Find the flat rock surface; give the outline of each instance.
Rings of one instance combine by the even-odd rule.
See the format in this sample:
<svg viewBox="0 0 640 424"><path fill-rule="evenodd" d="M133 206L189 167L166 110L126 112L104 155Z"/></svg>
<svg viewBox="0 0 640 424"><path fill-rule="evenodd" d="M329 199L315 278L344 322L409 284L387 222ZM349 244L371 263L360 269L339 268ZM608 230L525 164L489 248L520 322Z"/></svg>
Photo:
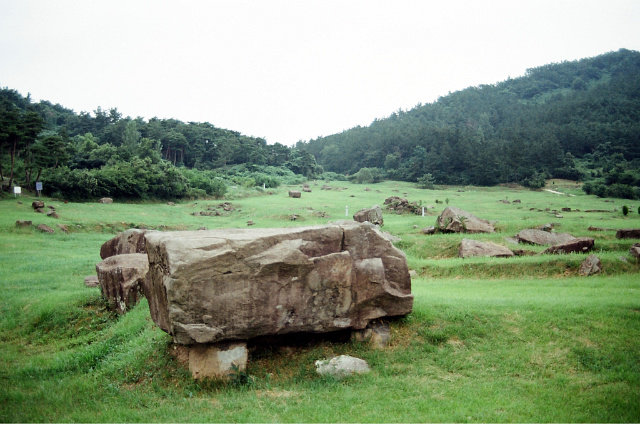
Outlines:
<svg viewBox="0 0 640 424"><path fill-rule="evenodd" d="M594 244L594 239L586 237L580 237L565 243L555 245L548 248L541 252L540 254L556 254L579 253L585 253L591 250Z"/></svg>
<svg viewBox="0 0 640 424"><path fill-rule="evenodd" d="M576 239L575 237L568 233L555 233L539 229L523 229L516 235L516 239L521 243L540 245L553 245L566 243Z"/></svg>
<svg viewBox="0 0 640 424"><path fill-rule="evenodd" d="M471 233L491 233L495 232L494 226L490 221L478 217L468 212L455 207L447 207L437 219L436 226L440 232Z"/></svg>
<svg viewBox="0 0 640 424"><path fill-rule="evenodd" d="M229 340L248 340L255 337L300 332L327 332L344 329L363 329L370 320L381 317L407 315L412 309L411 281L404 253L396 248L370 223L342 222L324 226L259 229L226 229L184 232L151 232L146 234L150 268L145 290L153 320L180 344L210 343Z"/></svg>
<svg viewBox="0 0 640 424"><path fill-rule="evenodd" d="M490 242L485 242L469 239L462 239L458 255L461 258L474 257L478 256L483 257L510 257L515 255L509 248Z"/></svg>

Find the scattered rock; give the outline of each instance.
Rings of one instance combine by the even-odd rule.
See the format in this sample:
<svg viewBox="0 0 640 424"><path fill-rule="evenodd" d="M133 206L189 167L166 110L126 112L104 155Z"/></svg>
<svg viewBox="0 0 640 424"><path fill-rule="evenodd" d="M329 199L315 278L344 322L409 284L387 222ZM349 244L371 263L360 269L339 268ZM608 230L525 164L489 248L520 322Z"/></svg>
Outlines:
<svg viewBox="0 0 640 424"><path fill-rule="evenodd" d="M66 225L62 224L58 224L57 227L63 232L67 234L69 233L68 227Z"/></svg>
<svg viewBox="0 0 640 424"><path fill-rule="evenodd" d="M612 212L608 210L593 209L589 209L591 210L587 210L584 212L593 213L603 213Z"/></svg>
<svg viewBox="0 0 640 424"><path fill-rule="evenodd" d="M42 208L38 208L34 210L34 212L39 213L44 213L43 209Z"/></svg>
<svg viewBox="0 0 640 424"><path fill-rule="evenodd" d="M424 234L429 235L435 234L436 230L435 226L430 226L428 227L424 228L420 231Z"/></svg>
<svg viewBox="0 0 640 424"><path fill-rule="evenodd" d="M247 226L251 226L255 225L255 222L252 220L248 220L247 222Z"/></svg>
<svg viewBox="0 0 640 424"><path fill-rule="evenodd" d="M570 212L573 210L569 207L564 207L560 209L564 212Z"/></svg>
<svg viewBox="0 0 640 424"><path fill-rule="evenodd" d="M520 204L521 202L521 200L520 199L517 199L513 200L513 203L517 203Z"/></svg>
<svg viewBox="0 0 640 424"><path fill-rule="evenodd" d="M579 269L578 273L583 276L587 276L595 274L601 272L602 266L600 259L595 255L591 254L584 260Z"/></svg>
<svg viewBox="0 0 640 424"><path fill-rule="evenodd" d="M34 210L41 209L45 207L45 205L44 201L37 200L32 202L32 207Z"/></svg>
<svg viewBox="0 0 640 424"><path fill-rule="evenodd" d="M422 207L416 202L410 202L405 198L401 198L397 196L393 196L385 199L384 204L387 205L387 209L399 213L404 213L406 212L416 214L421 214ZM397 189L392 191L398 191Z"/></svg>
<svg viewBox="0 0 640 424"><path fill-rule="evenodd" d="M329 375L338 378L342 378L350 376L354 374L370 373L370 368L366 361L361 359L346 355L341 355L330 360L320 360L315 362L316 370L318 374L322 376Z"/></svg>
<svg viewBox="0 0 640 424"><path fill-rule="evenodd" d="M132 308L138 301L138 295L142 292L144 281L149 269L149 262L146 254L140 253L130 253L111 256L96 264L96 269L100 285L103 298L107 301L109 308L121 314Z"/></svg>
<svg viewBox="0 0 640 424"><path fill-rule="evenodd" d="M542 230L534 229L523 229L515 236L520 243L524 243L538 245L555 245L569 242L576 239L575 237L568 233L554 233Z"/></svg>
<svg viewBox="0 0 640 424"><path fill-rule="evenodd" d="M298 190L290 190L288 193L290 198L301 198L301 192Z"/></svg>
<svg viewBox="0 0 640 424"><path fill-rule="evenodd" d="M200 231L204 231L208 230L208 228L203 226L204 227L200 227L196 230Z"/></svg>
<svg viewBox="0 0 640 424"><path fill-rule="evenodd" d="M365 329L352 331L351 339L358 342L368 342L376 348L383 348L387 345L391 335L389 323L383 320L374 320L369 323Z"/></svg>
<svg viewBox="0 0 640 424"><path fill-rule="evenodd" d="M117 255L136 253L146 253L146 246L145 235L150 230L130 229L120 233L115 237L109 240L102 245L100 251L100 255L102 259Z"/></svg>
<svg viewBox="0 0 640 424"><path fill-rule="evenodd" d="M567 242L555 245L548 248L541 252L540 254L556 254L579 253L586 253L593 247L594 243L594 239L586 237L580 237Z"/></svg>
<svg viewBox="0 0 640 424"><path fill-rule="evenodd" d="M175 206L175 203L173 202L167 202L167 205L170 206Z"/></svg>
<svg viewBox="0 0 640 424"><path fill-rule="evenodd" d="M106 198L101 198L99 201L99 203L104 204L109 204L113 203L113 199L108 197L104 197Z"/></svg>
<svg viewBox="0 0 640 424"><path fill-rule="evenodd" d="M52 228L44 224L40 224L36 227L39 231L51 234L54 234L55 232Z"/></svg>
<svg viewBox="0 0 640 424"><path fill-rule="evenodd" d="M233 378L235 372L245 372L248 356L247 343L241 342L224 343L199 345L190 346L188 357L189 369L194 379L203 379L207 378L218 379L226 379Z"/></svg>
<svg viewBox="0 0 640 424"><path fill-rule="evenodd" d="M630 249L630 254L638 260L640 260L640 243L635 243Z"/></svg>
<svg viewBox="0 0 640 424"><path fill-rule="evenodd" d="M375 205L370 208L364 208L357 212L353 215L353 219L357 222L370 222L373 224L383 226L383 221L382 210L379 205Z"/></svg>
<svg viewBox="0 0 640 424"><path fill-rule="evenodd" d="M616 234L616 238L621 239L636 239L640 238L640 229L619 229Z"/></svg>
<svg viewBox="0 0 640 424"><path fill-rule="evenodd" d="M59 215L53 210L49 212L46 215L49 217L56 218L54 219L59 219Z"/></svg>
<svg viewBox="0 0 640 424"><path fill-rule="evenodd" d="M509 257L514 256L514 253L509 249L503 246L490 242L485 242L469 239L463 239L460 245L458 257L463 258L479 256L486 257Z"/></svg>
<svg viewBox="0 0 640 424"><path fill-rule="evenodd" d="M607 231L608 229L593 226L589 226L588 229L590 231Z"/></svg>
<svg viewBox="0 0 640 424"><path fill-rule="evenodd" d="M515 249L517 250L513 250L514 255L517 256L535 256L537 253L534 251L527 250L523 249Z"/></svg>
<svg viewBox="0 0 640 424"><path fill-rule="evenodd" d="M408 314L412 308L411 282L404 253L397 249L372 224L342 221L324 226L252 229L221 229L202 232L150 232L146 234L150 268L145 291L153 320L179 344L212 343L228 340L249 340L255 337L303 332L322 333L345 329L363 329L371 320L386 316L400 316Z"/></svg>
<svg viewBox="0 0 640 424"><path fill-rule="evenodd" d="M296 214L291 214L289 217L289 218L291 221L295 221L300 217Z"/></svg>
<svg viewBox="0 0 640 424"><path fill-rule="evenodd" d="M306 187L302 189L302 192L306 192L310 193L312 192L311 188L307 187Z"/></svg>
<svg viewBox="0 0 640 424"><path fill-rule="evenodd" d="M440 231L444 232L467 233L492 233L496 231L493 225L490 221L480 218L470 213L455 207L447 207L437 219L436 224L436 228Z"/></svg>
<svg viewBox="0 0 640 424"><path fill-rule="evenodd" d="M554 228L554 224L552 223L548 223L544 224L537 229L548 232L552 232Z"/></svg>
<svg viewBox="0 0 640 424"><path fill-rule="evenodd" d="M506 204L510 204L511 202L507 200L503 199L501 200L498 201L498 202Z"/></svg>
<svg viewBox="0 0 640 424"><path fill-rule="evenodd" d="M411 278L417 278L418 276L418 274L416 270L410 270L409 273Z"/></svg>
<svg viewBox="0 0 640 424"><path fill-rule="evenodd" d="M28 220L17 220L15 224L17 228L18 227L22 228L24 227L28 227L32 225L32 221Z"/></svg>
<svg viewBox="0 0 640 424"><path fill-rule="evenodd" d="M84 283L86 287L99 287L99 281L97 275L92 275L84 278Z"/></svg>

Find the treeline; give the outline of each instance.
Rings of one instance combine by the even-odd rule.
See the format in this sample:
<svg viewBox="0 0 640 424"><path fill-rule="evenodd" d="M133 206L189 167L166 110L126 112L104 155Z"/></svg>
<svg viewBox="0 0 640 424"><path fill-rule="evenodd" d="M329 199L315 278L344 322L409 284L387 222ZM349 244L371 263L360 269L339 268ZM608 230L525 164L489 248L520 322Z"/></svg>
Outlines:
<svg viewBox="0 0 640 424"><path fill-rule="evenodd" d="M637 198L640 192L640 52L621 50L593 58L547 65L528 70L525 76L495 84L469 88L440 98L432 104L419 105L408 111L399 110L387 118L376 120L367 127L356 127L337 134L308 141L297 145L312 153L325 170L349 175L358 182L386 178L424 183L488 185L513 182L536 188L543 185L546 178L564 178L589 181L584 190L601 195Z"/></svg>
<svg viewBox="0 0 640 424"><path fill-rule="evenodd" d="M228 185L240 185L244 187L275 187L282 183L298 182L318 176L322 171L311 154L276 143L269 146L264 139L246 136L234 131L217 128L209 123L183 122L173 119L149 119L123 117L116 108L106 111L99 108L91 114L85 112L77 113L60 105L44 101L36 103L12 89L0 89L0 178L6 191L16 182L31 189L37 180L43 182L44 193L72 200L82 200L106 196L121 198L173 198L224 195Z"/></svg>

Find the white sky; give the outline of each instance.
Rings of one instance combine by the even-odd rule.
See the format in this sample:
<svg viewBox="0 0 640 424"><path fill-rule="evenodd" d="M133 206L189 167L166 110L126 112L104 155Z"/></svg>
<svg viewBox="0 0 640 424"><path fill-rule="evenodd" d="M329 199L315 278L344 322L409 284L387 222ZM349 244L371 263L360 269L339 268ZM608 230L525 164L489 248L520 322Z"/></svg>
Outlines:
<svg viewBox="0 0 640 424"><path fill-rule="evenodd" d="M405 110L466 87L492 83L523 75L526 69L550 63L590 57L622 48L640 50L640 0L379 1L319 0L175 0L0 0L0 86L31 94L33 101L48 100L79 112L116 107L124 116L204 122L283 144L329 135L359 125L364 126L401 108Z"/></svg>

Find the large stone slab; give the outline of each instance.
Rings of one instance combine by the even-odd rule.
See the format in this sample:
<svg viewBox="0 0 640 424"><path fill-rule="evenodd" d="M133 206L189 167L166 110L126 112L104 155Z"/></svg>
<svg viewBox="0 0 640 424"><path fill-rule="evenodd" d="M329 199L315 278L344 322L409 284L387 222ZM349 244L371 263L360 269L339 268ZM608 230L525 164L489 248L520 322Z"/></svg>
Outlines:
<svg viewBox="0 0 640 424"><path fill-rule="evenodd" d="M492 223L486 219L482 219L468 212L455 207L447 207L437 219L436 224L437 230L442 232L469 233L492 233L496 231Z"/></svg>
<svg viewBox="0 0 640 424"><path fill-rule="evenodd" d="M575 240L575 237L568 233L554 233L539 229L523 229L515 236L520 243L525 243L539 245L554 245L566 243Z"/></svg>
<svg viewBox="0 0 640 424"><path fill-rule="evenodd" d="M621 229L617 230L616 234L616 238L623 239L631 238L632 239L640 239L640 228L636 229Z"/></svg>
<svg viewBox="0 0 640 424"><path fill-rule="evenodd" d="M139 298L139 294L142 290L144 281L149 268L147 255L138 253L120 255L112 256L96 264L96 269L101 291L110 308L120 313L124 313L136 304Z"/></svg>
<svg viewBox="0 0 640 424"><path fill-rule="evenodd" d="M509 257L514 256L514 252L504 246L499 245L491 242L486 242L470 239L463 239L461 242L458 255L460 258L475 257Z"/></svg>
<svg viewBox="0 0 640 424"><path fill-rule="evenodd" d="M375 205L370 208L364 208L357 212L353 216L354 221L361 222L370 222L374 224L382 226L384 222L383 219L382 209L379 205Z"/></svg>
<svg viewBox="0 0 640 424"><path fill-rule="evenodd" d="M557 254L580 253L585 253L591 250L594 244L594 239L586 237L580 237L568 242L552 246L539 253L542 254Z"/></svg>
<svg viewBox="0 0 640 424"><path fill-rule="evenodd" d="M327 332L345 329L363 329L370 320L386 316L402 316L411 312L413 301L410 278L405 255L391 244L372 224L344 221L324 226L266 229L225 229L184 232L149 232L146 236L150 268L145 290L153 320L180 344L214 343L229 340L248 340L256 337L301 332Z"/></svg>

